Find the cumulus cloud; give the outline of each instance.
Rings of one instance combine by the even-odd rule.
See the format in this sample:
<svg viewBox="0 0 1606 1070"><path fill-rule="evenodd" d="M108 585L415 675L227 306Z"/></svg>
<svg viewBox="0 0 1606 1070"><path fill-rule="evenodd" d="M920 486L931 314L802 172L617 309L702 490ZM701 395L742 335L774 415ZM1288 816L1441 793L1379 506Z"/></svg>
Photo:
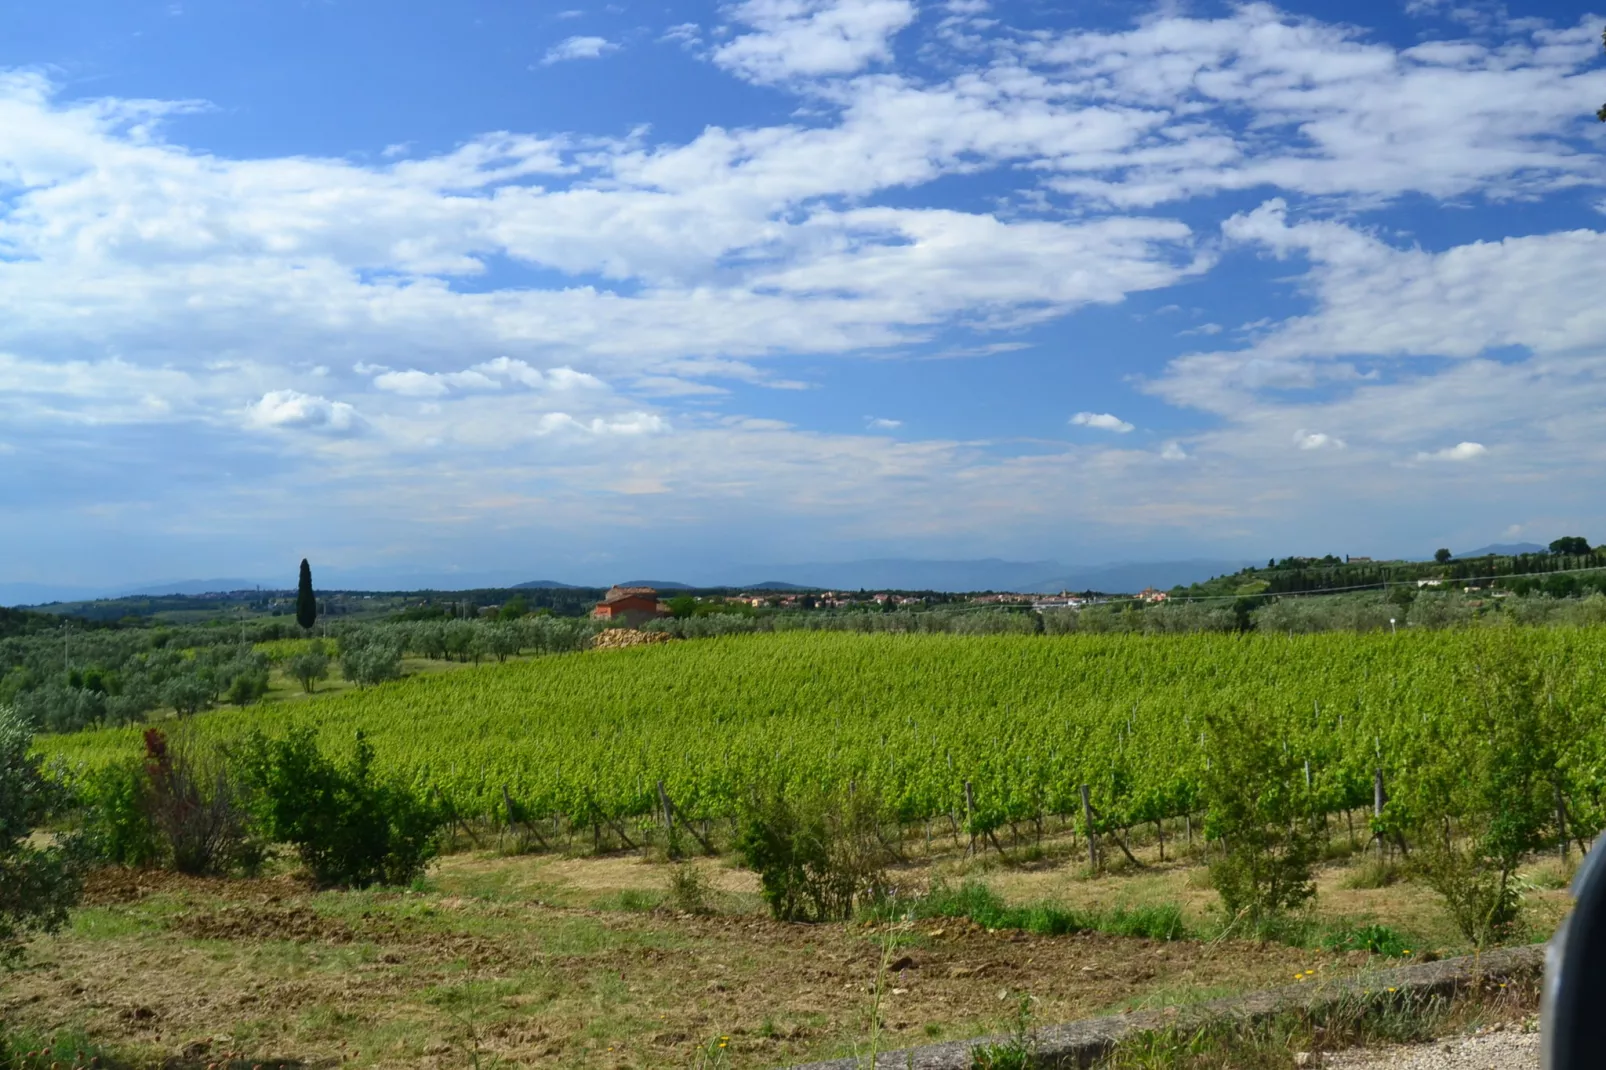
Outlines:
<svg viewBox="0 0 1606 1070"><path fill-rule="evenodd" d="M548 49L540 62L545 65L574 60L597 59L610 52L617 50L620 46L604 37L576 35L569 37Z"/></svg>
<svg viewBox="0 0 1606 1070"><path fill-rule="evenodd" d="M378 389L410 397L426 398L443 397L454 391L500 390L505 382L518 384L534 389L548 388L553 390L598 389L605 387L603 382L595 376L566 367L553 368L545 373L522 360L499 357L461 371L432 373L414 369L396 371L386 367L360 363L353 368L360 374L372 374L374 384Z"/></svg>
<svg viewBox="0 0 1606 1070"><path fill-rule="evenodd" d="M1189 455L1180 444L1174 441L1170 441L1165 443L1160 452L1160 456L1163 460L1175 462L1189 459Z"/></svg>
<svg viewBox="0 0 1606 1070"><path fill-rule="evenodd" d="M1324 433L1299 430L1294 434L1294 442L1301 451L1329 450L1342 450L1347 446L1343 440Z"/></svg>
<svg viewBox="0 0 1606 1070"><path fill-rule="evenodd" d="M746 0L731 11L734 20L752 29L714 50L713 61L757 82L779 82L790 78L852 74L875 62L891 59L890 39L914 20L916 11L911 0Z"/></svg>
<svg viewBox="0 0 1606 1070"><path fill-rule="evenodd" d="M871 418L867 420L867 426L873 430L895 430L903 426L903 421L895 419L883 418Z"/></svg>
<svg viewBox="0 0 1606 1070"><path fill-rule="evenodd" d="M1124 434L1134 430L1134 425L1112 414L1106 413L1079 412L1072 416L1070 422L1075 425Z"/></svg>
<svg viewBox="0 0 1606 1070"><path fill-rule="evenodd" d="M1458 462L1471 460L1484 456L1488 451L1485 446L1476 442L1464 441L1456 445L1431 452L1418 453L1417 459L1421 461L1443 461Z"/></svg>
<svg viewBox="0 0 1606 1070"><path fill-rule="evenodd" d="M670 431L670 424L658 414L642 412L633 412L611 417L596 417L589 420L578 419L567 413L555 412L543 415L536 424L541 434L570 431L599 436L607 435L636 436L655 434Z"/></svg>
<svg viewBox="0 0 1606 1070"><path fill-rule="evenodd" d="M247 425L258 428L289 429L302 429L335 433L346 433L356 430L360 424L360 418L355 408L350 404L286 389L268 392L246 409Z"/></svg>

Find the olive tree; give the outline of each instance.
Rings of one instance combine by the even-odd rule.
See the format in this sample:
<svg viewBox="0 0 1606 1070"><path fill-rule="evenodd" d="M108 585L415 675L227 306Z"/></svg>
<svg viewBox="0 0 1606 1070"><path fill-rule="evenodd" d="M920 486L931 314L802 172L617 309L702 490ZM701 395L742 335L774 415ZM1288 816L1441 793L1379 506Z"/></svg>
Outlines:
<svg viewBox="0 0 1606 1070"><path fill-rule="evenodd" d="M34 833L69 801L63 788L43 772L40 756L32 752L33 730L7 707L0 707L0 965L12 963L21 954L21 940L31 932L49 932L58 929L65 921L68 909L77 902L81 891L80 859L73 843L41 845L34 841Z"/></svg>

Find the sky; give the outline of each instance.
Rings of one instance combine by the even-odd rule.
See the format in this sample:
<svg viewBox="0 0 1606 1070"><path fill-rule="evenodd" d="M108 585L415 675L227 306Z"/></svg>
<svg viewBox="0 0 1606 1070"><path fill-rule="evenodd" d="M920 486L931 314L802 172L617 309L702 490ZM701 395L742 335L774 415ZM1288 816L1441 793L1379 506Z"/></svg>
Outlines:
<svg viewBox="0 0 1606 1070"><path fill-rule="evenodd" d="M1571 534L1606 540L1606 183L1604 15L1562 4L1428 0L1360 5L872 0L742 0L733 4L344 0L5 0L0 50L0 581L95 584L165 577L292 573L301 556L335 569L488 571L602 584L629 573L712 583L742 564L894 557L1102 561L1340 553L1398 557Z"/></svg>

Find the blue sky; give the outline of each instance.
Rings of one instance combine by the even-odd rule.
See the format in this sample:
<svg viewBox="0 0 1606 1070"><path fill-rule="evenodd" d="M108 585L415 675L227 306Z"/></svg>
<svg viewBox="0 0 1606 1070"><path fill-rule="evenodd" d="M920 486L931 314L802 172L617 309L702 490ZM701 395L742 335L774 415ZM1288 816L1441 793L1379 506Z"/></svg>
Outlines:
<svg viewBox="0 0 1606 1070"><path fill-rule="evenodd" d="M0 581L100 584L155 577L274 574L304 556L336 568L501 570L600 583L625 572L717 579L735 563L993 556L1073 562L1297 553L1412 554L1575 532L1606 540L1606 314L1598 287L1606 255L1604 16L1561 4L1264 5L768 0L696 5L67 0L7 7L0 72Z"/></svg>

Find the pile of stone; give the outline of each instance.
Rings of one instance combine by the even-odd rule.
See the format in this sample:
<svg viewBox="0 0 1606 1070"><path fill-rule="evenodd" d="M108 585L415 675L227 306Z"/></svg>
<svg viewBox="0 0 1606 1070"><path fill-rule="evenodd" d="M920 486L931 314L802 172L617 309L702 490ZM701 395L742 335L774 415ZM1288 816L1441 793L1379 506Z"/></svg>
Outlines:
<svg viewBox="0 0 1606 1070"><path fill-rule="evenodd" d="M649 632L632 629L616 628L603 631L594 637L591 644L591 649L616 649L671 641L672 637L664 632Z"/></svg>

